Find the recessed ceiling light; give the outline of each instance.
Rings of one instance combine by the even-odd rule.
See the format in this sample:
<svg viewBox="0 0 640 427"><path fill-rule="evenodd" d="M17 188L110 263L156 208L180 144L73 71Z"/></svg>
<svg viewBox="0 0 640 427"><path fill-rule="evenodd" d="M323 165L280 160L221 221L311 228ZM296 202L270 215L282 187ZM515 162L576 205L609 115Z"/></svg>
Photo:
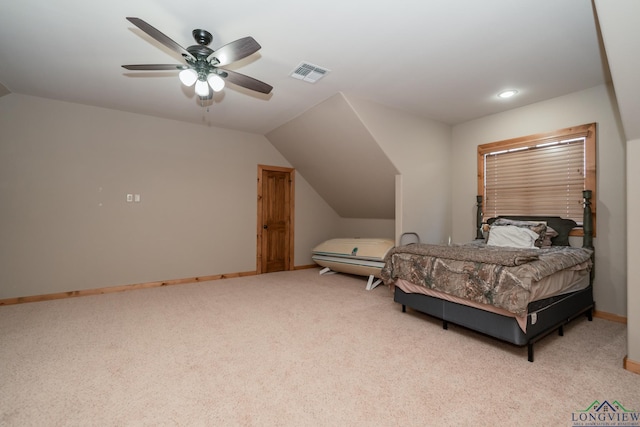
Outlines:
<svg viewBox="0 0 640 427"><path fill-rule="evenodd" d="M509 98L517 94L519 92L516 90L507 90L500 92L498 95L499 98L503 98L504 99Z"/></svg>

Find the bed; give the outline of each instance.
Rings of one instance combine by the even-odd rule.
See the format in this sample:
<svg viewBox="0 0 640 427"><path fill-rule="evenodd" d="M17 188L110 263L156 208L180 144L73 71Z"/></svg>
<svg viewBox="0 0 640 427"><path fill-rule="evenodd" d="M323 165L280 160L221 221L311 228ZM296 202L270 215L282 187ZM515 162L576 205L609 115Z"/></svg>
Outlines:
<svg viewBox="0 0 640 427"><path fill-rule="evenodd" d="M555 331L563 336L565 324L582 315L591 320L594 306L593 293L593 261L591 191L584 190L583 243L581 248L570 247L568 238L570 231L578 225L575 221L558 217L526 216L509 216L492 218L482 223L482 197L478 195L477 234L475 240L465 245L436 245L416 244L399 246L390 251L386 258L381 274L382 280L394 290L394 301L402 305L402 312L408 308L442 319L444 330L452 323L528 349L528 361L534 361L534 343ZM519 248L510 247L513 236L528 241ZM521 246L519 241L512 246ZM482 230L488 230L488 237Z"/></svg>

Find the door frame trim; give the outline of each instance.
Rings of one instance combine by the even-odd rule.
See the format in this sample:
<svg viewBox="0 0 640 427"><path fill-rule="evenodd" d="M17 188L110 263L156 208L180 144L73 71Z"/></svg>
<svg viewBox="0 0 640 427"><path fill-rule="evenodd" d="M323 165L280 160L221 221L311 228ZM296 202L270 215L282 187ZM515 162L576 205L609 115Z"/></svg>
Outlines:
<svg viewBox="0 0 640 427"><path fill-rule="evenodd" d="M262 274L262 244L263 222L262 218L263 210L263 204L262 177L263 171L273 171L289 173L290 180L289 191L289 231L288 254L288 270L294 270L294 245L295 229L294 225L295 213L295 169L286 167L272 166L258 164L257 191L257 229L256 233L257 237L256 258L256 274Z"/></svg>

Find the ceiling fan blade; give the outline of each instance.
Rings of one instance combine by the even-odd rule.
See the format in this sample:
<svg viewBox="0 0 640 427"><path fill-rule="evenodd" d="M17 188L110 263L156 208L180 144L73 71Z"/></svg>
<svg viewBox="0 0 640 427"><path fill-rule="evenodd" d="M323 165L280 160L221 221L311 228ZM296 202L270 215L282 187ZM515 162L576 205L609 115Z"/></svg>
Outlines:
<svg viewBox="0 0 640 427"><path fill-rule="evenodd" d="M167 70L171 71L176 70L182 70L188 68L187 66L178 64L144 64L142 65L122 65L122 67L128 70Z"/></svg>
<svg viewBox="0 0 640 427"><path fill-rule="evenodd" d="M185 49L163 33L158 30L143 20L139 18L133 17L127 17L126 19L143 31L153 38L167 47L182 55L184 57L194 58L192 54Z"/></svg>
<svg viewBox="0 0 640 427"><path fill-rule="evenodd" d="M228 81L239 86L262 93L269 94L273 88L273 87L263 82L242 74L232 71L224 69L223 72L223 77Z"/></svg>
<svg viewBox="0 0 640 427"><path fill-rule="evenodd" d="M258 51L261 47L259 43L252 37L248 36L237 40L221 47L206 58L210 62L214 58L219 62L213 64L217 66L223 66L244 58Z"/></svg>

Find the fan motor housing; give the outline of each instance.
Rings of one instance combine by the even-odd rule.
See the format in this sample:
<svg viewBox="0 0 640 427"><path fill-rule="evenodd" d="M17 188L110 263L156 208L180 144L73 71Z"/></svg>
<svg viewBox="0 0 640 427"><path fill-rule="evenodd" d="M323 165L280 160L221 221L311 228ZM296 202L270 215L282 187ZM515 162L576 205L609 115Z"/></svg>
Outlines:
<svg viewBox="0 0 640 427"><path fill-rule="evenodd" d="M213 50L206 46L202 45L194 45L186 48L187 51L196 58L200 59L201 58L203 59L208 57L210 54L214 52Z"/></svg>
<svg viewBox="0 0 640 427"><path fill-rule="evenodd" d="M203 45L205 46L210 44L213 38L211 33L205 30L201 29L195 29L191 32L194 38L199 45Z"/></svg>

